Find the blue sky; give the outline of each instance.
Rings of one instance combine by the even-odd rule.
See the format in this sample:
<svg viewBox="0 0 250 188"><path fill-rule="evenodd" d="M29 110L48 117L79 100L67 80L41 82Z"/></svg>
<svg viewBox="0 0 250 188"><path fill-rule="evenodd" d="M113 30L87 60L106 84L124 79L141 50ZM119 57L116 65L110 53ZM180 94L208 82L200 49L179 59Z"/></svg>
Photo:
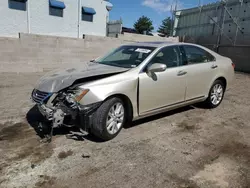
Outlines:
<svg viewBox="0 0 250 188"><path fill-rule="evenodd" d="M169 12L171 5L176 1L174 0L111 0L109 1L113 4L113 8L110 13L110 20L116 20L122 18L123 22L123 26L128 27L133 27L134 22L141 16L144 15L150 18L153 22L156 31L159 26L160 25L162 20L168 16L170 16L170 10ZM178 9L189 8L193 7L198 5L199 0L177 0L178 2ZM201 0L202 4L208 4L206 3L216 2L216 0Z"/></svg>

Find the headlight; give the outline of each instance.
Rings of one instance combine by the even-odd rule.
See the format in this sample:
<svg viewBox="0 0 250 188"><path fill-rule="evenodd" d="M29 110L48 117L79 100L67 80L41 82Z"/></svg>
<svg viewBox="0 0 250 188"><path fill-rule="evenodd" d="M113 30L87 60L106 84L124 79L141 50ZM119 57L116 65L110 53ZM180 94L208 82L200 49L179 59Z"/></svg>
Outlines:
<svg viewBox="0 0 250 188"><path fill-rule="evenodd" d="M65 100L66 100L70 107L75 108L77 107L77 103L89 92L89 89L79 89L75 90L68 90L68 92L65 96Z"/></svg>
<svg viewBox="0 0 250 188"><path fill-rule="evenodd" d="M77 93L76 91L75 97L75 99L78 103L81 99L82 101L82 99L89 91L89 89L85 89L81 90L80 89Z"/></svg>

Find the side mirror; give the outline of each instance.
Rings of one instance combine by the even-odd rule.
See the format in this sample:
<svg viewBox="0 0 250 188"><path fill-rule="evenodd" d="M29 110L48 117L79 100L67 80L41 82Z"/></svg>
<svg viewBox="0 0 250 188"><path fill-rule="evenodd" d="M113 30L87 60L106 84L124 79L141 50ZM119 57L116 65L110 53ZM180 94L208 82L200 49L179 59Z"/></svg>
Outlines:
<svg viewBox="0 0 250 188"><path fill-rule="evenodd" d="M151 65L147 68L148 73L149 72L164 72L166 70L167 66L164 64L159 63L155 63Z"/></svg>

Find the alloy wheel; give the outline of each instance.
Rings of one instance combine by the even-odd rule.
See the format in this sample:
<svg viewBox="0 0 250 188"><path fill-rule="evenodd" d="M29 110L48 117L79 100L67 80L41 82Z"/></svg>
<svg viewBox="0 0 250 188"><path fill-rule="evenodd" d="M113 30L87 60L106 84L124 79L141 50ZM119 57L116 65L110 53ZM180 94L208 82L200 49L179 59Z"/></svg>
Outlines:
<svg viewBox="0 0 250 188"><path fill-rule="evenodd" d="M224 93L223 88L223 86L221 84L217 84L213 86L210 99L212 104L214 105L218 105L222 100L223 96L223 91Z"/></svg>
<svg viewBox="0 0 250 188"><path fill-rule="evenodd" d="M110 109L108 113L107 119L106 121L106 125L108 133L113 135L117 133L120 129L122 126L124 119L124 108L123 104L118 102L119 103L115 103Z"/></svg>

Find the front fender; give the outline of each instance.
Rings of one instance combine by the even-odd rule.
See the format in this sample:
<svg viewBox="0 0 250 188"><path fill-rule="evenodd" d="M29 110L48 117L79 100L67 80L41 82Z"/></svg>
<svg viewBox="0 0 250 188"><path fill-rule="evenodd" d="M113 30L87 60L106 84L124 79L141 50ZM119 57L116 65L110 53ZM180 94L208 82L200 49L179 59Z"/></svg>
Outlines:
<svg viewBox="0 0 250 188"><path fill-rule="evenodd" d="M130 100L132 104L134 114L132 115L137 118L137 94L138 88L137 90L138 84L138 77L137 79L123 80L115 83L103 84L88 87L89 91L83 98L80 102L80 104L85 105L101 102L114 95L123 95L127 96Z"/></svg>

